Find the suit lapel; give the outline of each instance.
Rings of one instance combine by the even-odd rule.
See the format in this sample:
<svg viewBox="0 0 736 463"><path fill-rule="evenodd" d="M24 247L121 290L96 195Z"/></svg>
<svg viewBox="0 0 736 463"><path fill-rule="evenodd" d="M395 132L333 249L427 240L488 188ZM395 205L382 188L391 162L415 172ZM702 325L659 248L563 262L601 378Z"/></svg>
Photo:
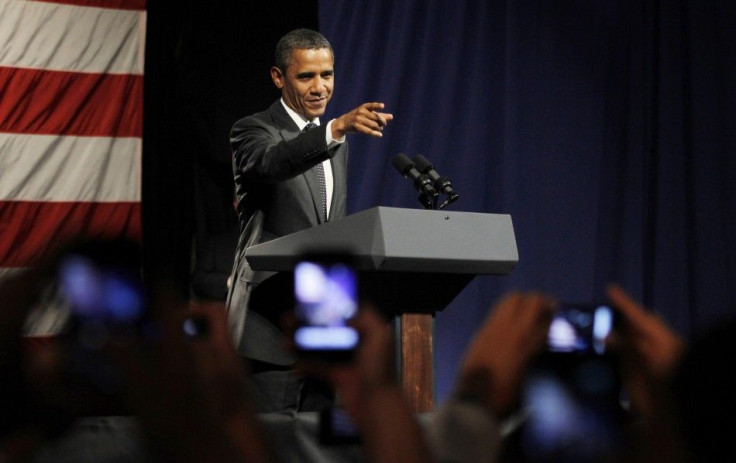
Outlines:
<svg viewBox="0 0 736 463"><path fill-rule="evenodd" d="M273 121L280 129L280 135L286 142L295 138L300 134L299 128L286 111L280 101L279 99L269 107ZM319 224L323 223L321 204L321 196L318 179L315 168L314 167L304 172L302 176L305 182L305 187L302 192L305 196L309 195L312 200L314 216ZM333 176L335 171L333 165Z"/></svg>
<svg viewBox="0 0 736 463"><path fill-rule="evenodd" d="M315 169L314 167L301 174L304 178L311 197L314 208L314 213L318 223L322 223L323 219L322 215L321 194L319 187L319 183Z"/></svg>
<svg viewBox="0 0 736 463"><path fill-rule="evenodd" d="M347 160L347 145L343 144L337 148L337 153L331 159L331 163L333 174L333 192L331 206L329 216L329 220L341 217L345 215L345 200L347 196L346 186Z"/></svg>

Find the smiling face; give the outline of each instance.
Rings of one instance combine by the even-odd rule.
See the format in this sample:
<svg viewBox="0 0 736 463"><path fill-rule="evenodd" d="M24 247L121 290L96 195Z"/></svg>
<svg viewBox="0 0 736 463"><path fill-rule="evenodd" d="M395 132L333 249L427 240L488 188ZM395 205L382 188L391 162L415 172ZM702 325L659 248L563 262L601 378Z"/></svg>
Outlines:
<svg viewBox="0 0 736 463"><path fill-rule="evenodd" d="M323 115L333 92L334 82L334 61L332 53L327 47L317 49L293 49L290 62L284 71L275 66L271 70L272 81L281 91L282 98L290 108L311 121L315 118Z"/></svg>

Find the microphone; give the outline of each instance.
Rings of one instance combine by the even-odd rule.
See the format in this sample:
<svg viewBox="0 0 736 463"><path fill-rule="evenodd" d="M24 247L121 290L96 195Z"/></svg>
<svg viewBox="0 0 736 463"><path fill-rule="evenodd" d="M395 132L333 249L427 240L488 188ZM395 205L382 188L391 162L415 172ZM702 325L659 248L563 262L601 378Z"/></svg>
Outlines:
<svg viewBox="0 0 736 463"><path fill-rule="evenodd" d="M447 196L448 198L440 207L440 209L457 200L459 196L454 190L451 182L447 177L443 177L438 174L431 163L421 153L414 156L413 160L416 167L420 173L426 175L433 184L436 190Z"/></svg>
<svg viewBox="0 0 736 463"><path fill-rule="evenodd" d="M421 173L415 168L414 162L404 153L398 153L392 160L393 165L403 177L410 178L413 182L415 189L421 193L420 200L427 206L431 206L432 201L439 195L428 176Z"/></svg>

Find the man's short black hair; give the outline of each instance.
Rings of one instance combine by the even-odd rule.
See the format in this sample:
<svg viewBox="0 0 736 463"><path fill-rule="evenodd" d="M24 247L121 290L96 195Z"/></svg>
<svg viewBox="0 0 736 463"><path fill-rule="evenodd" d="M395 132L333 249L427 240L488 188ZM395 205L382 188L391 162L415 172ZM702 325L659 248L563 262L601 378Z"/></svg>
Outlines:
<svg viewBox="0 0 736 463"><path fill-rule="evenodd" d="M324 48L329 49L334 58L334 53L328 40L320 33L310 29L301 28L289 32L280 39L276 46L275 55L275 66L284 72L290 63L292 56L292 52L297 49L320 49Z"/></svg>

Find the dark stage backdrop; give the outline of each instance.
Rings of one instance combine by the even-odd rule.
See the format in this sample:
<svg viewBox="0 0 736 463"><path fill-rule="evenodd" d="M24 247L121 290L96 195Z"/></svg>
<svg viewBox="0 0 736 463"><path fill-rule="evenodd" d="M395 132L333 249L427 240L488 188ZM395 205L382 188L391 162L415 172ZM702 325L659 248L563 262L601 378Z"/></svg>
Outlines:
<svg viewBox="0 0 736 463"><path fill-rule="evenodd" d="M148 275L157 275L156 269L173 270L184 288L207 241L234 226L228 133L235 119L264 108L278 96L267 75L277 37L296 27L318 27L332 41L336 54L336 90L328 115L337 115L365 101L382 100L396 117L381 140L351 135L349 208L352 213L373 206L420 207L410 183L397 174L389 162L396 153L423 154L453 181L462 196L452 210L512 214L521 261L510 276L478 277L436 321L436 363L438 399L449 393L461 353L492 302L509 289L540 289L570 302L600 300L607 281L618 281L687 337L733 311L736 282L736 47L736 3L729 0L327 0L283 3L230 0L205 3L187 0L172 10L162 2L149 2L146 61L143 193L143 223Z"/></svg>
<svg viewBox="0 0 736 463"><path fill-rule="evenodd" d="M237 119L264 109L279 96L268 75L276 43L283 34L297 27L317 28L317 0L270 2L250 0L220 0L213 2L182 0L173 9L170 2L149 1L146 53L143 183L143 217L144 255L148 280L173 277L180 291L188 296L191 286L200 289L200 297L215 297L221 294L225 278L223 271L229 271L234 256L233 229L238 225L233 206L234 189L229 141L230 128Z"/></svg>
<svg viewBox="0 0 736 463"><path fill-rule="evenodd" d="M461 353L492 302L508 289L539 289L570 302L601 300L606 282L616 281L657 311L686 337L734 311L736 290L736 58L736 4L730 1L564 0L541 1L439 0L319 0L319 28L332 41L336 55L336 89L329 111L336 116L365 101L383 101L396 118L381 140L351 137L349 209L353 212L374 206L421 207L408 181L399 177L389 162L396 153L423 154L434 162L439 172L452 178L461 196L453 210L512 214L521 261L510 276L477 278L436 320L436 362L438 399L449 393Z"/></svg>

